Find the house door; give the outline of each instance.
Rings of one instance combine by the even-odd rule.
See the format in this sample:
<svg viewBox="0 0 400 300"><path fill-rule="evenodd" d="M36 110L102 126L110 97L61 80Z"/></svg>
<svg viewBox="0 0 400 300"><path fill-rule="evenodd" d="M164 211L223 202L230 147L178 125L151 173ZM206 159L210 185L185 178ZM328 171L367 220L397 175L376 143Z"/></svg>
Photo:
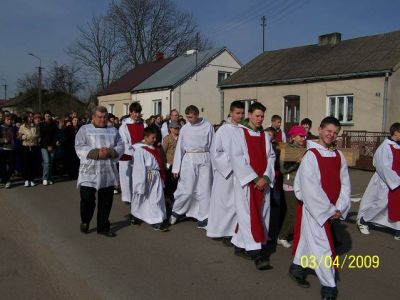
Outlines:
<svg viewBox="0 0 400 300"><path fill-rule="evenodd" d="M285 96L284 99L284 131L287 132L292 126L297 125L300 123L300 97L295 95L291 95L289 96Z"/></svg>

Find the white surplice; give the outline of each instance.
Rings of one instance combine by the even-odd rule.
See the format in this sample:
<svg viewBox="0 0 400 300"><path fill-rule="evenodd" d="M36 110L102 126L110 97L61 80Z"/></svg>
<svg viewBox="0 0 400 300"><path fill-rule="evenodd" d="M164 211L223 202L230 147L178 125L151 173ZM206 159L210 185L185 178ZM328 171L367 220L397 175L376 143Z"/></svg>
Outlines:
<svg viewBox="0 0 400 300"><path fill-rule="evenodd" d="M118 158L112 159L102 159L96 160L86 158L89 152L94 149L99 149L103 147L114 149L119 156L123 154L124 150L124 146L117 129L113 127L97 128L92 124L82 125L75 138L75 149L80 161L79 175L77 183L78 187L83 186L92 187L97 189L114 186L118 183L118 173L117 166Z"/></svg>
<svg viewBox="0 0 400 300"><path fill-rule="evenodd" d="M396 230L400 230L400 222L393 222L388 219L388 197L389 189L392 190L400 186L400 178L396 172L392 170L393 158L393 154L391 149L391 145L396 149L400 149L400 147L396 142L386 139L378 148L374 156L374 161L373 161L376 171L372 177L364 194L361 200L357 219L363 218L365 221L388 227Z"/></svg>
<svg viewBox="0 0 400 300"><path fill-rule="evenodd" d="M175 201L173 207L173 212L180 215L186 214L187 217L192 217L200 221L202 221L208 218L209 206L211 193L212 179L212 172L209 152L214 134L213 125L204 119L201 119L197 124L188 123L183 126L180 132L174 157L172 173L179 173L180 177L178 182L177 189L174 194Z"/></svg>
<svg viewBox="0 0 400 300"><path fill-rule="evenodd" d="M153 224L162 223L166 218L166 209L163 189L164 185L160 175L160 168L156 159L151 153L144 148L145 146L154 150L156 148L140 143L134 144L134 163L132 173L132 191L133 195L131 205L131 214L149 224Z"/></svg>
<svg viewBox="0 0 400 300"><path fill-rule="evenodd" d="M262 244L255 241L251 231L250 206L250 195L249 190L251 182L258 177L256 173L251 166L249 157L247 144L243 130L247 130L250 136L257 136L261 138L261 132L257 132L241 125L240 124L238 130L235 130L231 141L230 153L232 169L233 169L234 199L238 225L238 229L234 234L231 241L236 246L247 250L248 251L261 249ZM275 162L275 153L272 147L268 134L265 133L267 165L264 175L270 179L270 185L264 189L264 200L262 212L262 219L265 221L264 226L266 237L268 233L270 214L270 187L273 187L275 176L274 166Z"/></svg>
<svg viewBox="0 0 400 300"><path fill-rule="evenodd" d="M341 183L341 189L339 197L335 206L331 203L322 187L320 171L317 159L314 153L308 150L303 158L295 178L294 187L295 194L298 199L303 202L301 227L300 237L294 259L294 264L301 265L301 259L303 256L308 258L315 257L317 262L322 260L321 267L314 269L320 281L323 286L336 287L334 268L326 268L323 261L326 257L333 255L332 253L327 235L324 226L325 222L327 221L335 214L336 210L341 211L343 221L346 217L351 205L350 199L351 189L347 163L341 151L338 151L341 159L340 179ZM315 148L320 153L322 157L336 157L336 152L327 149L315 142L311 141L307 141L307 149Z"/></svg>
<svg viewBox="0 0 400 300"><path fill-rule="evenodd" d="M237 219L236 215L234 197L233 174L229 152L230 153L231 142L233 133L232 130L240 130L238 126L231 123L226 123L218 129L213 139L210 153L211 157L213 172L213 181L207 229L207 236L213 238L224 237L233 235L237 224Z"/></svg>
<svg viewBox="0 0 400 300"><path fill-rule="evenodd" d="M133 159L130 161L119 161L119 174L121 193L121 200L124 202L131 202L132 196L132 189L131 191L132 183L132 175ZM133 158L134 152L131 138L130 133L127 126L129 124L134 124L138 122L129 117L123 120L121 125L119 128L119 132L122 140L124 144L125 148L124 154L129 155ZM148 127L144 123L144 128Z"/></svg>

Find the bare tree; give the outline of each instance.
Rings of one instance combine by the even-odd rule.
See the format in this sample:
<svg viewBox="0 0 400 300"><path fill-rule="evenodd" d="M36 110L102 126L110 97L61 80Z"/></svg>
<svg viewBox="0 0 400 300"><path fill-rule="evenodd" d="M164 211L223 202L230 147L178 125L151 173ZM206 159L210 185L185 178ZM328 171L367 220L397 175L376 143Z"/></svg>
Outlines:
<svg viewBox="0 0 400 300"><path fill-rule="evenodd" d="M78 75L79 70L77 67L64 65L58 65L58 63L54 61L52 65L49 67L49 71L47 72L47 76L46 81L50 91L53 92L62 92L69 95L76 95L83 87L83 83L79 80Z"/></svg>
<svg viewBox="0 0 400 300"><path fill-rule="evenodd" d="M112 23L108 22L105 17L100 17L94 16L86 28L78 27L80 34L80 36L74 44L67 49L67 54L72 57L77 64L85 68L90 72L95 74L98 80L98 83L101 89L107 87L110 82L119 77L124 70L124 64L121 63L119 45L116 31Z"/></svg>
<svg viewBox="0 0 400 300"><path fill-rule="evenodd" d="M38 89L38 75L35 71L35 73L24 74L22 78L17 79L17 88L19 92L25 93L31 91L37 91Z"/></svg>
<svg viewBox="0 0 400 300"><path fill-rule="evenodd" d="M180 11L173 1L169 0L125 0L115 1L111 2L108 14L108 18L114 25L121 43L121 46L126 59L133 65L145 62L152 61L157 53L161 52L168 56L173 56L181 54L186 50L196 48L200 50L209 46L209 42L198 33L197 25L193 20L192 14Z"/></svg>

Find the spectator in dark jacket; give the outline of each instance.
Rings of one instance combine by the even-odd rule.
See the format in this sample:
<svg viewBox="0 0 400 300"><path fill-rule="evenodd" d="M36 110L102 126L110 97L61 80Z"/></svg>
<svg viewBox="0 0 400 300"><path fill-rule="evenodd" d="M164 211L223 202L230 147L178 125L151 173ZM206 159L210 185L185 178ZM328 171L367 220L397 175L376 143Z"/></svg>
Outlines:
<svg viewBox="0 0 400 300"><path fill-rule="evenodd" d="M44 114L44 121L40 127L40 144L42 156L43 164L43 175L42 177L43 181L43 185L53 184L51 179L52 175L52 171L54 156L56 146L59 146L60 142L57 139L58 130L57 126L54 122L50 111L46 111Z"/></svg>
<svg viewBox="0 0 400 300"><path fill-rule="evenodd" d="M77 179L78 177L79 167L80 161L76 153L75 148L75 137L80 127L79 124L79 120L76 116L72 120L71 125L67 126L64 131L65 133L65 160L68 173L70 179Z"/></svg>
<svg viewBox="0 0 400 300"><path fill-rule="evenodd" d="M10 115L6 115L4 118L4 123L0 127L0 173L1 185L6 188L10 188L11 186L10 178L14 170L14 152L15 136L15 132L12 126L12 120Z"/></svg>

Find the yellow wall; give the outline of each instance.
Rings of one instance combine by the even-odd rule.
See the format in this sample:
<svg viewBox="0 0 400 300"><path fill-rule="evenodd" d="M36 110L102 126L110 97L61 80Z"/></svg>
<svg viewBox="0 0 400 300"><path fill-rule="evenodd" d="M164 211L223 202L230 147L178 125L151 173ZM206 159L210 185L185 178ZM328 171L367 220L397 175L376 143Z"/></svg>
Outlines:
<svg viewBox="0 0 400 300"><path fill-rule="evenodd" d="M382 119L384 83L384 77L377 77L371 78L344 80L324 82L298 84L243 88L227 89L223 90L224 96L224 106L225 116L228 112L230 103L235 100L256 99L267 106L267 111L264 126L268 125L272 115L277 114L283 117L284 109L284 97L288 95L296 95L300 96L300 120L306 117L310 118L313 122L314 132L320 121L327 115L327 96L345 94L354 94L354 118L353 125L349 126L342 126L346 130L356 130L381 131L382 123ZM400 105L390 105L390 116L399 115L400 111ZM400 96L399 83L392 90L392 95Z"/></svg>
<svg viewBox="0 0 400 300"><path fill-rule="evenodd" d="M110 105L114 104L114 109L113 114L119 118L126 114L125 109L125 104L128 104L128 107L131 102L131 94L132 93L128 92L127 93L123 93L115 94L111 95L101 96L98 97L99 105L104 106L106 107L109 112L110 112Z"/></svg>

